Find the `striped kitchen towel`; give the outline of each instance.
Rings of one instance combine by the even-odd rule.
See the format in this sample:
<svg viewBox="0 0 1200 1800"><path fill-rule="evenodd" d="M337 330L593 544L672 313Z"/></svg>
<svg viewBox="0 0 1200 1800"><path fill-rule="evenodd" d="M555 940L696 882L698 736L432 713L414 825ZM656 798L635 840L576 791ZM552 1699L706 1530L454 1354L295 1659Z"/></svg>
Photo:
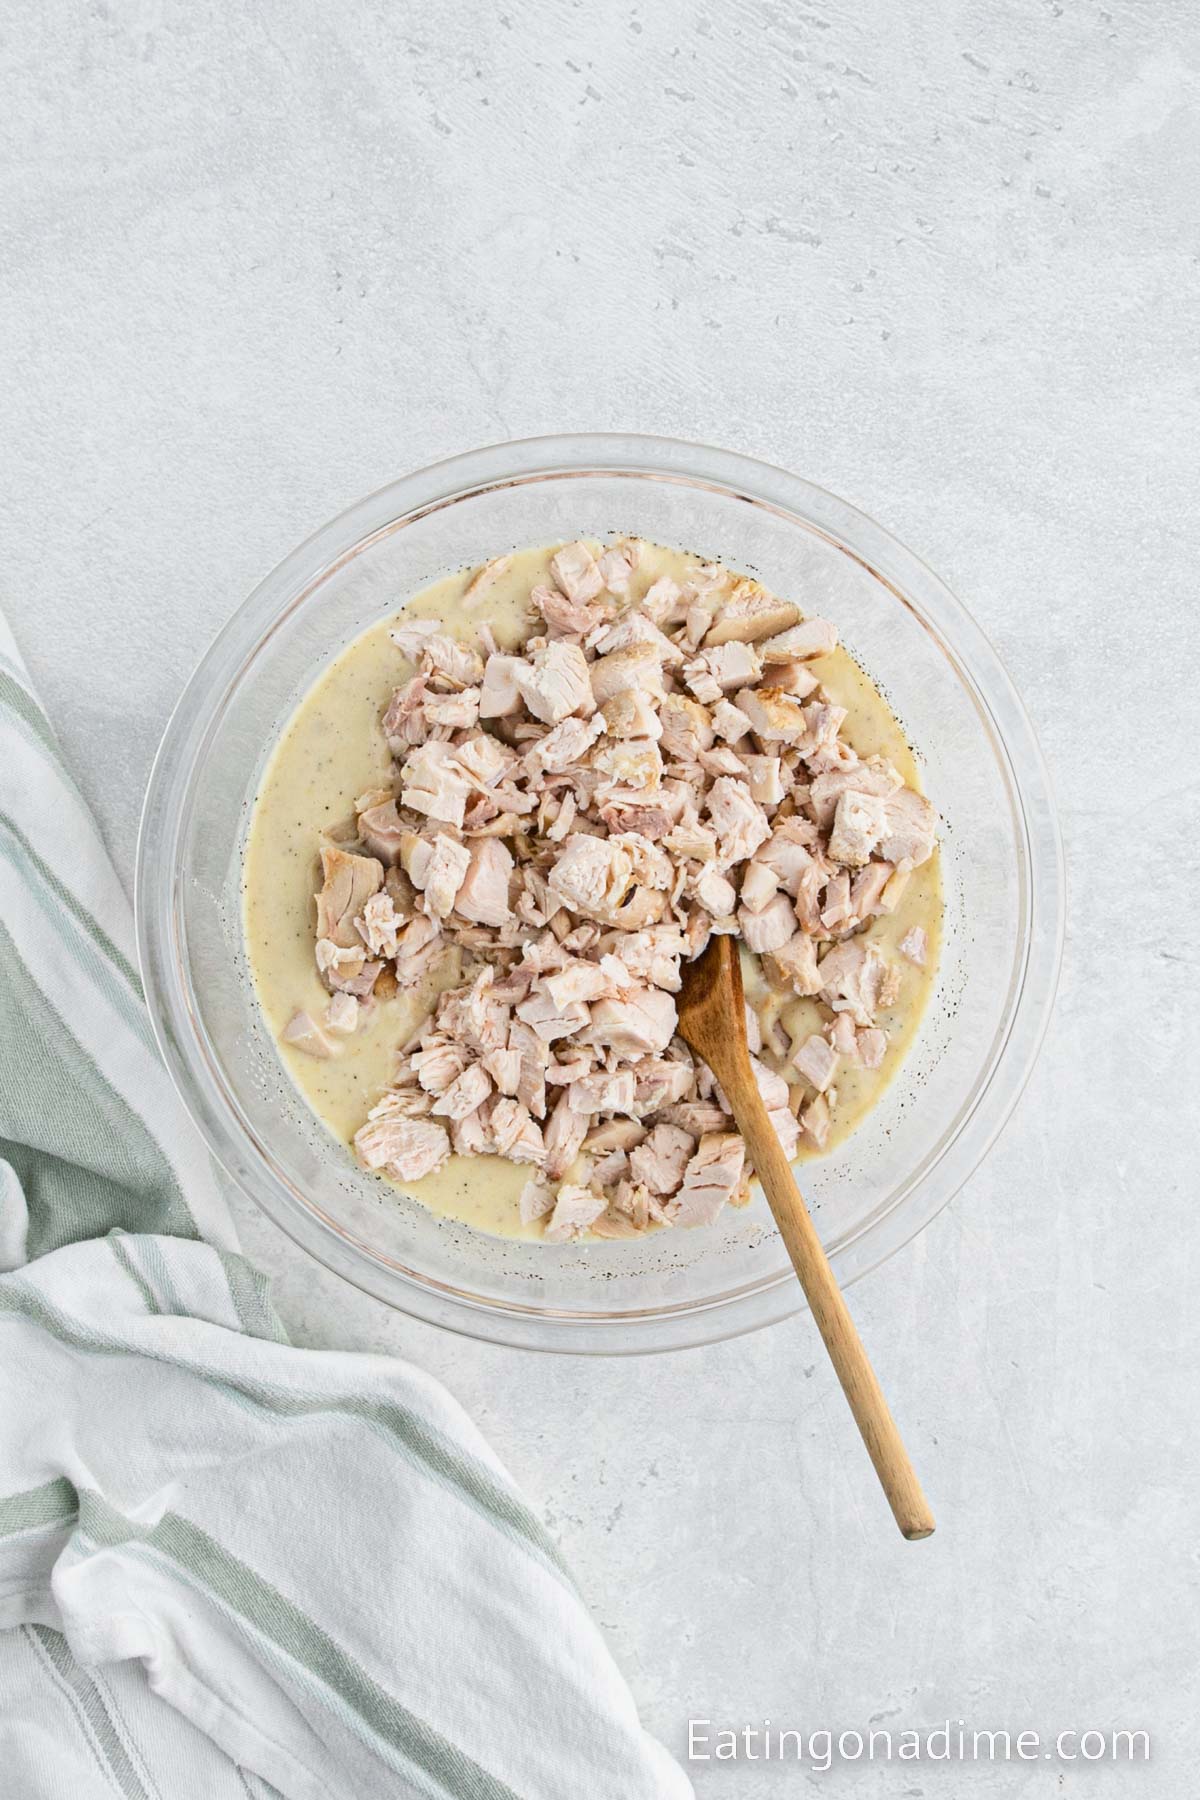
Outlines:
<svg viewBox="0 0 1200 1800"><path fill-rule="evenodd" d="M632 1699L553 1544L469 1420L437 1384L395 1359L300 1349L289 1345L260 1275L243 1259L218 1185L156 1055L133 962L129 907L0 617L0 1697L0 1791L7 1800L375 1799L670 1800L692 1793L683 1772L641 1728Z"/></svg>

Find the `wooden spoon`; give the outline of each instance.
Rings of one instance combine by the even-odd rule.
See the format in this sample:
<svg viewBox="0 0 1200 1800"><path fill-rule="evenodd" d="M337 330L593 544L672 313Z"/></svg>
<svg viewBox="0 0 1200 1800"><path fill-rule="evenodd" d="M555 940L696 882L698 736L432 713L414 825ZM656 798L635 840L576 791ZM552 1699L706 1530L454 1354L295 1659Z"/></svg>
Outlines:
<svg viewBox="0 0 1200 1800"><path fill-rule="evenodd" d="M750 1064L740 963L734 938L724 934L714 936L702 956L683 967L683 984L678 1007L678 1034L709 1066L725 1094L869 1454L903 1537L912 1541L929 1537L936 1527L933 1516L797 1186L789 1161L771 1124Z"/></svg>

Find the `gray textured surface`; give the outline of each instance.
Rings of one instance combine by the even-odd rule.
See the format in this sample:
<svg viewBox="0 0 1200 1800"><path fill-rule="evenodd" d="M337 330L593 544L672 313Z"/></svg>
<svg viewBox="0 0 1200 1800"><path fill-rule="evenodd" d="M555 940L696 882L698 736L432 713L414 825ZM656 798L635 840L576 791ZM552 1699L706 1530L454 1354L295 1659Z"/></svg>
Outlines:
<svg viewBox="0 0 1200 1800"><path fill-rule="evenodd" d="M631 427L721 442L791 466L862 504L931 560L976 610L1023 688L1058 782L1074 898L1061 1002L1037 1075L1003 1141L948 1214L854 1296L942 1522L938 1537L913 1549L894 1538L811 1330L804 1324L670 1360L617 1364L532 1358L454 1340L395 1317L308 1265L260 1218L244 1216L245 1236L301 1336L413 1355L470 1406L559 1533L652 1725L678 1749L688 1715L812 1725L1148 1726L1157 1736L1151 1770L854 1765L829 1778L849 1796L1192 1792L1198 1652L1195 850L1198 30L1187 5L981 0L900 10L882 0L635 5L277 5L16 3L0 28L0 414L4 421L0 593L124 870L152 748L190 663L251 583L311 527L393 474L480 441L570 427ZM807 1789L797 1772L743 1763L696 1772L699 1793L751 1799Z"/></svg>

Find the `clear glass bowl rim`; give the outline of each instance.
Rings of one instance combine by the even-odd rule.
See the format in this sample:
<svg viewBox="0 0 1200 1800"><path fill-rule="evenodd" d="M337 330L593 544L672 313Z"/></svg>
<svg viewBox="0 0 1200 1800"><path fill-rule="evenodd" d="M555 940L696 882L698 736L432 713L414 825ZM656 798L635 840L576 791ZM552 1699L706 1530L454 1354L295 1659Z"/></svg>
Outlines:
<svg viewBox="0 0 1200 1800"><path fill-rule="evenodd" d="M153 1030L174 1084L213 1156L238 1187L300 1246L356 1285L403 1312L466 1335L522 1347L578 1353L636 1353L686 1347L760 1328L805 1309L800 1286L786 1275L749 1292L631 1317L568 1316L479 1300L378 1263L317 1214L300 1206L243 1125L204 1045L204 1031L189 998L179 920L180 847L188 817L192 779L242 674L267 635L343 562L369 542L435 510L489 489L569 476L623 476L675 481L744 499L814 530L859 563L917 615L965 684L1002 763L1024 839L1027 889L1023 966L1005 1040L948 1145L895 1207L832 1258L843 1287L871 1271L919 1233L946 1206L994 1144L1028 1080L1052 1012L1064 937L1066 873L1049 777L1029 718L992 644L962 604L929 566L857 507L786 470L731 451L632 433L583 433L540 437L490 445L430 465L390 483L346 509L293 550L240 605L197 665L165 728L148 784L138 841L135 893L138 956Z"/></svg>

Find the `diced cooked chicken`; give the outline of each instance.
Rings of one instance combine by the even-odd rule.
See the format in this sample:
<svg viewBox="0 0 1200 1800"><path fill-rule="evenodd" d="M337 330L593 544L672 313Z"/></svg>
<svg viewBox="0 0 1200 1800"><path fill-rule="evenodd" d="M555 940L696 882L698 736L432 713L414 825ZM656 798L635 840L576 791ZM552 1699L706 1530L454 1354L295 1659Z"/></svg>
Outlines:
<svg viewBox="0 0 1200 1800"><path fill-rule="evenodd" d="M740 893L740 904L751 912L759 913L778 892L779 883L775 872L768 864L753 858L746 866L743 875Z"/></svg>
<svg viewBox="0 0 1200 1800"><path fill-rule="evenodd" d="M796 659L782 661L764 659L764 673L771 686L800 699L806 699L816 691L820 684L818 678L806 662Z"/></svg>
<svg viewBox="0 0 1200 1800"><path fill-rule="evenodd" d="M695 1139L680 1127L661 1122L654 1127L645 1141L630 1152L629 1163L632 1179L658 1196L672 1195L681 1185L686 1167L695 1150Z"/></svg>
<svg viewBox="0 0 1200 1800"><path fill-rule="evenodd" d="M399 933L405 922L397 912L391 896L386 890L379 890L368 899L356 924L356 930L371 953L378 957L394 958L398 953Z"/></svg>
<svg viewBox="0 0 1200 1800"><path fill-rule="evenodd" d="M417 1180L439 1168L450 1152L450 1138L444 1126L433 1119L412 1116L391 1106L391 1095L372 1110L366 1123L355 1135L354 1144L360 1163L369 1170L385 1169L396 1180Z"/></svg>
<svg viewBox="0 0 1200 1800"><path fill-rule="evenodd" d="M395 963L396 978L401 987L413 986L423 978L434 958L441 948L441 936L436 922L423 914L418 914L398 933L398 952Z"/></svg>
<svg viewBox="0 0 1200 1800"><path fill-rule="evenodd" d="M738 894L732 882L714 866L709 864L703 867L693 884L692 890L699 902L713 918L727 918L732 916L737 906Z"/></svg>
<svg viewBox="0 0 1200 1800"><path fill-rule="evenodd" d="M395 799L390 798L369 807L358 813L358 831L361 842L370 855L386 866L394 866L399 860L400 840L405 828L400 819Z"/></svg>
<svg viewBox="0 0 1200 1800"><path fill-rule="evenodd" d="M483 674L483 658L474 650L460 644L437 628L436 621L412 620L392 629L388 635L408 660L418 663L422 674L444 676L456 687L466 687L479 682Z"/></svg>
<svg viewBox="0 0 1200 1800"><path fill-rule="evenodd" d="M837 647L838 634L835 626L828 621L813 617L796 624L776 635L768 638L761 646L762 660L769 662L795 659L806 660L831 653Z"/></svg>
<svg viewBox="0 0 1200 1800"><path fill-rule="evenodd" d="M797 743L805 736L808 726L805 710L793 696L782 689L764 685L757 688L743 688L736 696L738 708L746 715L753 731L765 743Z"/></svg>
<svg viewBox="0 0 1200 1800"><path fill-rule="evenodd" d="M576 1109L572 1104L568 1087L556 1103L544 1131L545 1173L553 1180L561 1179L575 1160L587 1134L590 1121L587 1114Z"/></svg>
<svg viewBox="0 0 1200 1800"><path fill-rule="evenodd" d="M559 1190L554 1209L544 1233L547 1240L553 1242L564 1242L580 1237L607 1210L607 1201L603 1195L590 1188L571 1184L564 1184Z"/></svg>
<svg viewBox="0 0 1200 1800"><path fill-rule="evenodd" d="M556 1201L555 1191L541 1174L530 1178L525 1184L519 1197L519 1215L522 1223L532 1223L553 1211ZM546 1174L551 1175L551 1171L547 1169Z"/></svg>
<svg viewBox="0 0 1200 1800"><path fill-rule="evenodd" d="M576 644L560 640L555 640L534 652L528 662L517 662L512 672L512 677L530 713L542 722L553 725L575 713L590 715L595 709L588 665L580 648Z"/></svg>
<svg viewBox="0 0 1200 1800"><path fill-rule="evenodd" d="M610 782L625 788L650 791L658 787L662 779L663 763L658 744L652 739L620 739L597 749L592 758L593 767L609 778Z"/></svg>
<svg viewBox="0 0 1200 1800"><path fill-rule="evenodd" d="M675 611L681 596L681 588L670 576L663 576L656 579L647 590L641 602L643 613L661 626Z"/></svg>
<svg viewBox="0 0 1200 1800"><path fill-rule="evenodd" d="M704 639L705 650L733 640L755 643L779 633L796 624L800 618L800 608L791 602L779 599L751 580L740 583L722 604Z"/></svg>
<svg viewBox="0 0 1200 1800"><path fill-rule="evenodd" d="M356 921L367 901L383 884L383 868L375 858L358 856L330 845L321 850L323 885L317 896L317 937L326 939L341 947L359 947L360 941Z"/></svg>
<svg viewBox="0 0 1200 1800"><path fill-rule="evenodd" d="M324 1024L327 1031L345 1035L353 1034L358 1029L361 1008L358 998L352 994L343 991L333 993L325 1009Z"/></svg>
<svg viewBox="0 0 1200 1800"><path fill-rule="evenodd" d="M308 1012L301 1010L294 1013L282 1033L282 1041L290 1047L318 1059L332 1058L339 1053L341 1046Z"/></svg>
<svg viewBox="0 0 1200 1800"><path fill-rule="evenodd" d="M440 920L446 919L453 908L471 862L471 850L446 834L438 833L433 839L432 852L421 883L424 891L425 910L432 916Z"/></svg>
<svg viewBox="0 0 1200 1800"><path fill-rule="evenodd" d="M723 697L713 708L712 717L713 728L716 736L731 744L736 744L747 736L751 728L751 723L746 713Z"/></svg>
<svg viewBox="0 0 1200 1800"><path fill-rule="evenodd" d="M397 755L403 755L407 748L424 742L429 732L423 706L427 682L426 676L416 676L403 686L394 690L391 700L381 719L381 729L390 749Z"/></svg>
<svg viewBox="0 0 1200 1800"><path fill-rule="evenodd" d="M895 864L905 862L911 867L921 866L933 853L936 841L936 813L928 800L911 788L904 787L891 794L886 801L886 828L878 846L881 858Z"/></svg>
<svg viewBox="0 0 1200 1800"><path fill-rule="evenodd" d="M887 829L887 801L880 797L848 786L839 796L826 853L832 861L855 868L865 865Z"/></svg>
<svg viewBox="0 0 1200 1800"><path fill-rule="evenodd" d="M744 753L743 760L749 775L751 796L758 804L774 807L783 800L786 790L782 775L781 759L778 755Z"/></svg>
<svg viewBox="0 0 1200 1800"><path fill-rule="evenodd" d="M606 589L619 596L627 596L633 575L640 562L641 546L638 540L628 540L605 550L597 561Z"/></svg>
<svg viewBox="0 0 1200 1800"><path fill-rule="evenodd" d="M918 967L924 967L927 959L928 942L925 930L919 926L912 926L899 941L898 946L901 955Z"/></svg>
<svg viewBox="0 0 1200 1800"><path fill-rule="evenodd" d="M545 1160L545 1148L541 1130L526 1107L518 1100L505 1097L496 1101L490 1116L490 1131L498 1153L517 1163L531 1163L541 1166Z"/></svg>
<svg viewBox="0 0 1200 1800"><path fill-rule="evenodd" d="M685 659L679 647L639 610L628 610L613 623L607 625L591 636L589 645L599 657L606 657L615 652L642 645L651 647L660 663L669 666L680 666Z"/></svg>
<svg viewBox="0 0 1200 1800"><path fill-rule="evenodd" d="M509 891L514 865L512 854L499 839L492 837L477 838L470 846L468 864L454 899L454 909L461 917L482 925L499 928L510 918Z"/></svg>
<svg viewBox="0 0 1200 1800"><path fill-rule="evenodd" d="M453 747L445 742L429 741L410 752L403 766L401 797L402 804L429 817L461 828L471 785L458 767Z"/></svg>
<svg viewBox="0 0 1200 1800"><path fill-rule="evenodd" d="M639 642L600 657L589 666L590 690L597 706L602 706L620 694L637 689L658 701L665 695L662 659L654 644Z"/></svg>
<svg viewBox="0 0 1200 1800"><path fill-rule="evenodd" d="M515 678L517 670L526 666L522 659L511 655L493 654L487 659L482 682L478 715L482 719L506 718L518 714L522 709L522 697Z"/></svg>
<svg viewBox="0 0 1200 1800"><path fill-rule="evenodd" d="M632 881L632 862L627 852L611 841L581 834L568 837L548 877L549 885L567 908L604 921L620 903Z"/></svg>
<svg viewBox="0 0 1200 1800"><path fill-rule="evenodd" d="M773 961L781 976L797 995L810 996L819 993L823 982L818 966L815 939L805 931L798 931L773 953Z"/></svg>
<svg viewBox="0 0 1200 1800"><path fill-rule="evenodd" d="M533 588L530 597L531 601L546 621L551 636L581 638L593 630L610 615L611 609L608 603L597 600L587 603L573 601L557 587L542 584Z"/></svg>
<svg viewBox="0 0 1200 1800"><path fill-rule="evenodd" d="M564 719L540 739L530 745L523 758L526 768L531 771L560 772L581 761L591 746L605 732L605 721L600 714L587 720L571 717Z"/></svg>
<svg viewBox="0 0 1200 1800"><path fill-rule="evenodd" d="M509 554L492 559L481 567L470 582L464 594L464 604L468 609L472 609L480 604L495 584L509 571L513 563L513 556Z"/></svg>
<svg viewBox="0 0 1200 1800"><path fill-rule="evenodd" d="M546 1044L571 1036L585 1028L588 1021L588 1009L584 1003L569 1001L559 1007L544 988L535 991L515 1008L517 1017L523 1022Z"/></svg>
<svg viewBox="0 0 1200 1800"><path fill-rule="evenodd" d="M601 1069L570 1084L567 1090L567 1096L572 1107L588 1118L601 1113L631 1113L634 1107L636 1080L632 1069L626 1068L616 1071Z"/></svg>
<svg viewBox="0 0 1200 1800"><path fill-rule="evenodd" d="M713 744L715 735L710 710L698 701L685 695L676 693L668 696L662 704L659 713L662 730L662 748L665 754L685 760L693 759Z"/></svg>
<svg viewBox="0 0 1200 1800"><path fill-rule="evenodd" d="M587 1039L598 1047L634 1057L661 1052L670 1043L677 1021L676 1007L672 996L657 987L631 989L620 999L600 999L591 1006Z"/></svg>
<svg viewBox="0 0 1200 1800"><path fill-rule="evenodd" d="M740 907L737 914L742 938L749 949L759 954L781 950L791 939L795 932L796 920L792 904L785 894L777 893L760 911L752 911L744 906Z"/></svg>
<svg viewBox="0 0 1200 1800"><path fill-rule="evenodd" d="M869 1027L875 1023L875 1015L880 1005L888 1004L888 992L894 980L894 972L876 944L870 939L852 938L834 946L819 964L823 997L837 1010L848 1010L858 1026Z"/></svg>
<svg viewBox="0 0 1200 1800"><path fill-rule="evenodd" d="M682 1185L675 1199L667 1204L667 1215L674 1225L687 1228L711 1224L738 1190L742 1182L745 1159L745 1146L739 1134L719 1131L703 1135L695 1153L687 1163Z"/></svg>
<svg viewBox="0 0 1200 1800"><path fill-rule="evenodd" d="M472 687L444 695L427 695L423 709L429 726L448 728L452 730L468 729L475 725L479 716L480 687Z"/></svg>
<svg viewBox="0 0 1200 1800"><path fill-rule="evenodd" d="M605 702L601 710L604 729L611 738L659 740L663 734L663 726L652 697L640 688L624 690Z"/></svg>
<svg viewBox="0 0 1200 1800"><path fill-rule="evenodd" d="M748 644L734 640L705 650L701 655L684 666L683 677L696 699L706 704L715 704L723 694L758 680L761 670L757 652Z"/></svg>
<svg viewBox="0 0 1200 1800"><path fill-rule="evenodd" d="M707 811L718 834L722 860L728 863L747 860L770 835L770 826L762 809L752 800L747 786L731 777L719 777L707 794Z"/></svg>
<svg viewBox="0 0 1200 1800"><path fill-rule="evenodd" d="M788 1106L769 1111L768 1116L788 1160L793 1161L798 1153L800 1130L798 1120Z"/></svg>
<svg viewBox="0 0 1200 1800"><path fill-rule="evenodd" d="M851 885L850 908L852 916L862 922L884 910L883 903L889 882L894 874L893 866L889 863L873 860L855 874Z"/></svg>
<svg viewBox="0 0 1200 1800"><path fill-rule="evenodd" d="M852 788L857 792L886 797L902 785L901 778L892 766L875 757L850 768L817 774L811 785L810 804L818 826L823 831L828 831L834 819L838 800L846 790Z"/></svg>
<svg viewBox="0 0 1200 1800"><path fill-rule="evenodd" d="M804 1040L792 1059L794 1066L810 1085L822 1093L828 1089L836 1073L839 1061L839 1054L829 1040L820 1034L814 1033Z"/></svg>
<svg viewBox="0 0 1200 1800"><path fill-rule="evenodd" d="M817 1094L799 1115L799 1123L804 1133L818 1150L824 1150L828 1141L832 1123L830 1109L827 1097L823 1094Z"/></svg>
<svg viewBox="0 0 1200 1800"><path fill-rule="evenodd" d="M528 598L545 625L520 656L501 652L490 626L459 643L439 620L402 617L391 634L416 671L392 696L381 725L399 774L357 798L357 842L341 827L328 834L318 906L317 967L331 996L321 1024L306 1015L284 1034L318 1056L343 1047L365 1000L425 982L442 991L428 1021L402 1043L397 1079L355 1140L362 1162L413 1181L449 1154L497 1154L537 1169L520 1200L521 1218L555 1239L634 1236L654 1226L703 1224L748 1197L745 1153L713 1076L675 1037L682 957L699 955L713 932L738 933L748 952L764 957L771 1005L746 1023L761 1095L785 1154L831 1141L840 1066L879 1068L888 1039L874 1021L899 996L900 978L871 935L870 921L895 908L910 870L933 854L934 809L878 755L862 759L842 735L846 714L811 663L837 648L834 627L715 565L689 564L683 579L657 578L639 603L632 594L645 547L629 538L600 549L581 540L563 545ZM816 999L823 1024L790 1040L780 1010L788 993ZM483 565L465 588L471 607L514 567L508 555ZM899 952L920 965L929 953L920 927L909 927ZM760 1056L793 1058L792 1089Z"/></svg>
<svg viewBox="0 0 1200 1800"><path fill-rule="evenodd" d="M555 582L568 599L577 604L584 604L596 598L604 588L604 578L588 545L580 540L563 546L550 560L550 570Z"/></svg>

